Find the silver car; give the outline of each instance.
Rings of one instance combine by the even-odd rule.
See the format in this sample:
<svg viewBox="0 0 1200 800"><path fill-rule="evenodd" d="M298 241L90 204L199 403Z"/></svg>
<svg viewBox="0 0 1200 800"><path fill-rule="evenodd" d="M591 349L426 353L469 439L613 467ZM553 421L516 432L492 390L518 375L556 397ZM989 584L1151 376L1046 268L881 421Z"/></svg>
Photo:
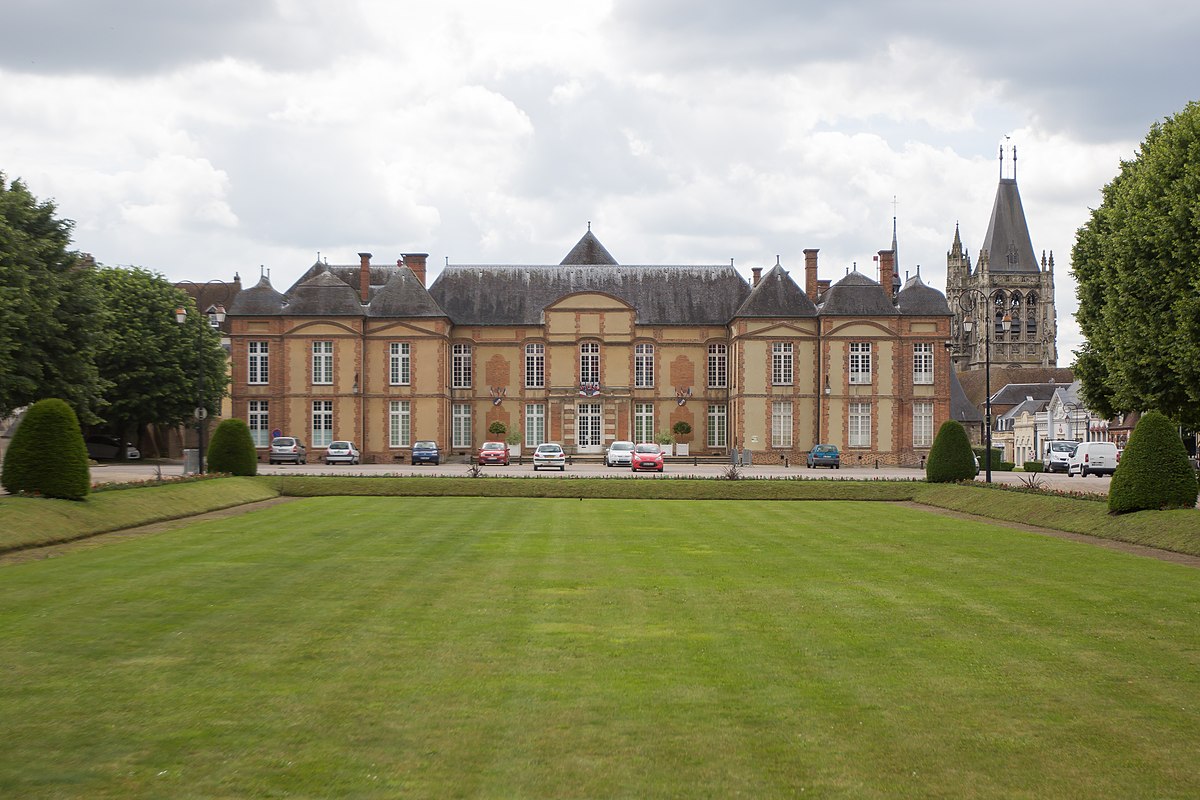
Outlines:
<svg viewBox="0 0 1200 800"><path fill-rule="evenodd" d="M300 440L294 437L276 437L271 442L268 455L269 464L285 463L306 464L307 460L306 446Z"/></svg>
<svg viewBox="0 0 1200 800"><path fill-rule="evenodd" d="M355 465L360 463L360 453L353 443L348 441L334 441L327 447L325 457L325 463L328 465L334 463L344 463Z"/></svg>
<svg viewBox="0 0 1200 800"><path fill-rule="evenodd" d="M606 451L605 460L605 465L609 467L618 466L630 466L635 443L631 441L618 440L611 443Z"/></svg>

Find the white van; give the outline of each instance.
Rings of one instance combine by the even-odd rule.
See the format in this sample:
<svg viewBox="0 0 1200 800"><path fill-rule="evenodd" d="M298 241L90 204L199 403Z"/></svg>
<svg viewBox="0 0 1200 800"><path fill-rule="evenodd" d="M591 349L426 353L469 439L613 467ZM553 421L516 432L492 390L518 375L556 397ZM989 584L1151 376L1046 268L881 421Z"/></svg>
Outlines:
<svg viewBox="0 0 1200 800"><path fill-rule="evenodd" d="M1067 472L1069 459L1071 454L1079 443L1072 440L1052 440L1044 443L1043 456L1043 466L1046 472Z"/></svg>
<svg viewBox="0 0 1200 800"><path fill-rule="evenodd" d="M1080 443L1071 455L1069 460L1067 472L1068 476L1075 474L1086 476L1090 474L1099 475L1113 475L1117 466L1117 449L1115 444L1111 442L1092 441Z"/></svg>

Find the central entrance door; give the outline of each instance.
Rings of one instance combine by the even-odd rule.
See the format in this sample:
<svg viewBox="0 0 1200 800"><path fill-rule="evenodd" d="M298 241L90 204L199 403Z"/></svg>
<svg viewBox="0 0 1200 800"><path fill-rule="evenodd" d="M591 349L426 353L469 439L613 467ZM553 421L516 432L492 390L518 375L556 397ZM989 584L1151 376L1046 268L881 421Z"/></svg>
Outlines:
<svg viewBox="0 0 1200 800"><path fill-rule="evenodd" d="M576 439L577 451L581 453L600 453L603 445L601 403L595 402L582 402L577 404L576 427Z"/></svg>

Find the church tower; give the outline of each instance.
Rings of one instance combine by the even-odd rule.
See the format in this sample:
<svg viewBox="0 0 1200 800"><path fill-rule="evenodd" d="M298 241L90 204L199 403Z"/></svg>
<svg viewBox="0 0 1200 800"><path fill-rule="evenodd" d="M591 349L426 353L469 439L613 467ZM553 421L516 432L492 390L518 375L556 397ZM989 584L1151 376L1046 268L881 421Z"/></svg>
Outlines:
<svg viewBox="0 0 1200 800"><path fill-rule="evenodd" d="M1004 177L1005 147L1000 147L1000 179L986 235L974 269L963 247L957 223L951 250L947 254L947 299L955 316L952 322L951 354L956 370L984 369L987 337L991 339L991 362L994 367L1057 367L1056 337L1057 333L1053 275L1053 252L1047 257L1044 250L1039 263L1033 248L1016 181L1017 151L1012 147L1011 177ZM968 318L974 323L969 334L962 322Z"/></svg>

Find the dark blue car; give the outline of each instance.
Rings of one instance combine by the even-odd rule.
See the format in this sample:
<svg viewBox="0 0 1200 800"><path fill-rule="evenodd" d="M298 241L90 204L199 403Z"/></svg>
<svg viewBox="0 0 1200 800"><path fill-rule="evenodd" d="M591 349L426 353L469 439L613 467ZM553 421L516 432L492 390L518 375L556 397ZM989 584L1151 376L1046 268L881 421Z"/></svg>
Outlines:
<svg viewBox="0 0 1200 800"><path fill-rule="evenodd" d="M413 464L428 463L435 465L440 464L440 452L436 443L432 441L418 441L413 444L411 457Z"/></svg>
<svg viewBox="0 0 1200 800"><path fill-rule="evenodd" d="M835 445L829 444L817 444L808 452L806 465L809 469L819 466L824 466L836 469L840 469L840 454L838 449Z"/></svg>

